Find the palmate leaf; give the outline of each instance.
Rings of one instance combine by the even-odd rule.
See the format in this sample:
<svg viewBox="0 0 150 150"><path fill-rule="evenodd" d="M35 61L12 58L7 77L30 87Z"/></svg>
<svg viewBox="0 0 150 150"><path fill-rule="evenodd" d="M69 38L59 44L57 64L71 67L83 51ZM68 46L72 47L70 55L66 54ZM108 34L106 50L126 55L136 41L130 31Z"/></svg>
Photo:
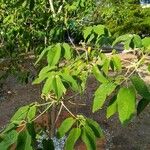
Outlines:
<svg viewBox="0 0 150 150"><path fill-rule="evenodd" d="M135 33L133 39L134 48L141 48L142 46L142 40L140 36L139 35L135 35Z"/></svg>
<svg viewBox="0 0 150 150"><path fill-rule="evenodd" d="M143 98L148 99L150 100L150 92L144 81L137 75L135 75L131 77L132 84L133 84L135 88L139 95L140 94Z"/></svg>
<svg viewBox="0 0 150 150"><path fill-rule="evenodd" d="M83 30L83 32L84 40L88 39L87 38L91 33L93 29L93 27L91 26L87 27Z"/></svg>
<svg viewBox="0 0 150 150"><path fill-rule="evenodd" d="M0 143L0 149L3 150L8 150L9 146L10 146L17 141L18 136L18 132L15 130L11 130L10 132L6 133L5 134L1 142Z"/></svg>
<svg viewBox="0 0 150 150"><path fill-rule="evenodd" d="M25 106L22 107L18 109L18 110L11 119L10 122L13 122L16 123L14 122L18 123L23 120L24 120L28 119L26 120L30 122L35 116L36 112L36 104L32 103L34 104L32 104Z"/></svg>
<svg viewBox="0 0 150 150"><path fill-rule="evenodd" d="M33 86L35 84L39 84L40 83L50 76L51 76L52 73L50 72L46 72L44 73L37 78L32 82Z"/></svg>
<svg viewBox="0 0 150 150"><path fill-rule="evenodd" d="M66 89L62 82L61 78L59 78L61 77L56 75L55 78L55 80L53 80L53 87L55 94L56 94L58 99L60 99L62 95L66 92Z"/></svg>
<svg viewBox="0 0 150 150"><path fill-rule="evenodd" d="M71 59L72 55L72 51L70 45L66 43L63 43L63 47L65 51L64 58L68 60Z"/></svg>
<svg viewBox="0 0 150 150"><path fill-rule="evenodd" d="M104 83L101 85L100 86L97 90L96 89L93 105L93 107L92 111L95 112L99 110L103 105L107 97L108 96L115 90L116 86L114 83L108 82L109 83Z"/></svg>
<svg viewBox="0 0 150 150"><path fill-rule="evenodd" d="M37 60L35 63L36 66L37 64L44 56L51 48L51 46L50 46L46 48L42 51Z"/></svg>
<svg viewBox="0 0 150 150"><path fill-rule="evenodd" d="M10 121L11 122L24 120L26 117L30 107L29 105L25 106L24 106L18 109L17 111L13 116Z"/></svg>
<svg viewBox="0 0 150 150"><path fill-rule="evenodd" d="M37 108L36 105L34 105L30 106L30 107L27 114L27 118L28 122L33 121L31 120L35 117Z"/></svg>
<svg viewBox="0 0 150 150"><path fill-rule="evenodd" d="M95 35L93 34L91 34L87 41L87 43L90 43L95 37Z"/></svg>
<svg viewBox="0 0 150 150"><path fill-rule="evenodd" d="M121 71L122 70L122 66L120 58L116 55L112 56L112 61L115 67L118 71Z"/></svg>
<svg viewBox="0 0 150 150"><path fill-rule="evenodd" d="M58 62L60 58L61 54L61 47L60 43L55 44L57 45L52 46L50 50L48 52L47 57L47 61L50 66L55 66Z"/></svg>
<svg viewBox="0 0 150 150"><path fill-rule="evenodd" d="M144 37L146 38L142 39L142 45L143 45L145 49L150 49L150 37Z"/></svg>
<svg viewBox="0 0 150 150"><path fill-rule="evenodd" d="M116 96L114 96L110 101L108 106L107 109L107 118L109 118L117 112L117 103Z"/></svg>
<svg viewBox="0 0 150 150"><path fill-rule="evenodd" d="M65 143L65 150L74 150L74 146L76 142L80 136L81 134L81 129L79 128L73 128L70 132Z"/></svg>
<svg viewBox="0 0 150 150"><path fill-rule="evenodd" d="M97 80L102 83L106 83L109 82L106 78L102 73L103 72L100 72L97 66L93 66L93 73Z"/></svg>
<svg viewBox="0 0 150 150"><path fill-rule="evenodd" d="M70 86L74 91L78 91L79 89L78 83L77 82L69 73L65 72L64 71L61 75L64 80L68 83L69 81Z"/></svg>
<svg viewBox="0 0 150 150"><path fill-rule="evenodd" d="M101 53L100 56L102 68L100 69L107 75L109 70L110 64L110 60L105 54Z"/></svg>
<svg viewBox="0 0 150 150"><path fill-rule="evenodd" d="M124 43L125 50L126 48L128 50L130 47L131 41L132 43L133 35L131 34L126 34L121 36L120 36L117 38L116 39L113 43L112 45L114 46L115 45L122 42Z"/></svg>
<svg viewBox="0 0 150 150"><path fill-rule="evenodd" d="M98 123L95 121L91 119L87 118L86 121L88 125L92 130L93 131L95 136L98 138L102 137L103 136L103 132Z"/></svg>
<svg viewBox="0 0 150 150"><path fill-rule="evenodd" d="M71 117L66 119L60 124L62 125L58 128L57 135L58 138L62 138L71 128L76 121L74 118Z"/></svg>
<svg viewBox="0 0 150 150"><path fill-rule="evenodd" d="M21 133L20 131L17 142L16 150L33 150L32 145L31 147L32 139L31 141L31 136L27 130L23 130Z"/></svg>
<svg viewBox="0 0 150 150"><path fill-rule="evenodd" d="M38 76L39 77L35 79L32 84L39 84L40 83L47 78L53 75L53 72L51 72L57 68L56 66L48 66L50 65L47 66L43 68L42 69L39 74Z"/></svg>
<svg viewBox="0 0 150 150"><path fill-rule="evenodd" d="M107 76L109 70L110 64L110 59L106 58L105 59L103 63L102 69Z"/></svg>
<svg viewBox="0 0 150 150"><path fill-rule="evenodd" d="M105 33L106 27L103 25L96 25L98 26L93 26L93 29L95 33L99 36L106 34Z"/></svg>
<svg viewBox="0 0 150 150"><path fill-rule="evenodd" d="M136 105L135 96L135 92L133 87L129 87L131 88L121 88L118 93L117 98L117 104L118 108L119 118L122 124L126 124L131 118L136 111Z"/></svg>
<svg viewBox="0 0 150 150"><path fill-rule="evenodd" d="M87 150L96 150L96 139L94 134L92 130L89 126L87 126L87 125L83 127L82 130L81 138L84 143L85 143Z"/></svg>
<svg viewBox="0 0 150 150"><path fill-rule="evenodd" d="M54 66L49 66L49 65L45 67L41 69L41 70L38 76L40 77L44 74L48 72L56 69L58 67Z"/></svg>
<svg viewBox="0 0 150 150"><path fill-rule="evenodd" d="M50 74L44 85L42 90L42 94L47 95L52 89L52 84L54 79L54 75L52 74Z"/></svg>

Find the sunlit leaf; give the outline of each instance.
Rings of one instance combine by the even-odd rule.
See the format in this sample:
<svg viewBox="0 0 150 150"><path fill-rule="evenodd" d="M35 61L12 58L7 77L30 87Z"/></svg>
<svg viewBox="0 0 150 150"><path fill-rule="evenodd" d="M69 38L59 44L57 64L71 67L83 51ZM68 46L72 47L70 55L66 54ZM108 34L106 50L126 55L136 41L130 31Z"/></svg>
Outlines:
<svg viewBox="0 0 150 150"><path fill-rule="evenodd" d="M146 38L142 39L142 45L146 48L150 49L150 37L144 37Z"/></svg>
<svg viewBox="0 0 150 150"><path fill-rule="evenodd" d="M119 118L122 124L126 124L132 117L134 113L135 115L136 109L135 93L135 92L133 88L121 88L118 93L117 98L117 102L118 108Z"/></svg>
<svg viewBox="0 0 150 150"><path fill-rule="evenodd" d="M69 82L70 86L74 91L78 91L79 89L78 83L77 83L76 79L74 79L69 73L65 73L65 72L61 74L62 78L66 81Z"/></svg>
<svg viewBox="0 0 150 150"><path fill-rule="evenodd" d="M96 90L94 99L93 103L93 107L92 111L95 112L100 109L101 109L107 97L108 96L115 90L116 86L114 83L108 82L109 83L104 83L101 85L100 86L97 90Z"/></svg>
<svg viewBox="0 0 150 150"><path fill-rule="evenodd" d="M106 34L105 33L105 26L103 25L96 25L98 26L94 26L93 29L95 33L99 36Z"/></svg>
<svg viewBox="0 0 150 150"><path fill-rule="evenodd" d="M108 106L107 107L107 118L109 118L117 112L117 104L116 97L117 96L113 97L110 101Z"/></svg>
<svg viewBox="0 0 150 150"><path fill-rule="evenodd" d="M53 66L57 64L60 58L61 54L61 47L60 43L57 43L56 45L51 48L48 52L47 57L48 64L51 66Z"/></svg>
<svg viewBox="0 0 150 150"><path fill-rule="evenodd" d="M30 105L26 105L28 106L24 106L18 109L18 110L11 119L10 122L11 120L11 122L24 120L26 117L30 107Z"/></svg>
<svg viewBox="0 0 150 150"><path fill-rule="evenodd" d="M45 96L46 95L52 90L52 83L54 79L54 77L51 73L48 79L47 79L43 87L42 92Z"/></svg>
<svg viewBox="0 0 150 150"><path fill-rule="evenodd" d="M103 72L100 72L97 66L94 66L93 69L93 73L97 80L102 83L106 83L109 82L106 78L102 73Z"/></svg>
<svg viewBox="0 0 150 150"><path fill-rule="evenodd" d="M61 78L58 76L56 76L56 82L55 86L56 84L55 88L55 92L58 97L58 99L60 99L62 95L66 92L66 89L63 83L62 82Z"/></svg>
<svg viewBox="0 0 150 150"><path fill-rule="evenodd" d="M134 48L141 48L142 46L142 41L140 36L138 35L134 35L133 41L134 45Z"/></svg>
<svg viewBox="0 0 150 150"><path fill-rule="evenodd" d="M113 63L117 70L120 71L122 70L122 66L120 58L116 55L115 54L112 58Z"/></svg>
<svg viewBox="0 0 150 150"><path fill-rule="evenodd" d="M36 110L37 108L35 104L31 106L30 107L27 114L27 118L29 122L33 120L32 119L35 117L36 113Z"/></svg>

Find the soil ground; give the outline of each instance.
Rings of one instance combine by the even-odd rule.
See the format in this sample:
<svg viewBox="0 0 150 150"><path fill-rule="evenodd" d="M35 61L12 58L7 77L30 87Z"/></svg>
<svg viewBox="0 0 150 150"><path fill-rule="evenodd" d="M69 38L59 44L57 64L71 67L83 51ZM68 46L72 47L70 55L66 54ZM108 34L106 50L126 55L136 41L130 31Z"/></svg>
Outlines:
<svg viewBox="0 0 150 150"><path fill-rule="evenodd" d="M88 81L87 86L88 87L84 95L80 96L76 96L72 101L77 104L75 105L71 105L70 103L69 107L76 113L82 114L86 116L94 119L98 121L101 126L104 130L106 135L105 140L103 144L104 145L103 149L108 150L150 150L150 105L143 111L139 117L135 117L130 124L129 123L126 127L122 127L116 115L110 119L108 121L105 116L105 109L93 114L91 112L91 106L93 97L93 93L97 87L98 85L96 81L91 77ZM26 85L22 85L18 83L14 77L9 77L5 82L3 89L0 90L1 91L0 96L0 128L2 129L8 122L11 117L19 107L33 102L42 100L40 99L41 87L39 86L34 86L29 83ZM80 106L79 103L84 103L87 105L83 106ZM99 146L98 150L103 148L101 148Z"/></svg>

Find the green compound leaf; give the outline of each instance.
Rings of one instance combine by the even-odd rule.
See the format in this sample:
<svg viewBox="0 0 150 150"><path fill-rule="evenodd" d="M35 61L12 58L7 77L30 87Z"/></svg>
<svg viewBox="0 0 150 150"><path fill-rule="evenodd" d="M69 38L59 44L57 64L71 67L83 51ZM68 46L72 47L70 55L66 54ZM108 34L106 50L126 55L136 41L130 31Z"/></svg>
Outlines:
<svg viewBox="0 0 150 150"><path fill-rule="evenodd" d="M111 99L107 108L107 118L109 118L117 112L117 105L116 96Z"/></svg>
<svg viewBox="0 0 150 150"><path fill-rule="evenodd" d="M122 42L124 43L125 50L126 49L127 51L130 47L131 41L132 43L133 35L129 34L125 34L125 35L120 36L117 38L116 39L113 43L112 45L114 46L115 45Z"/></svg>
<svg viewBox="0 0 150 150"><path fill-rule="evenodd" d="M37 108L36 105L34 105L30 107L27 114L27 118L28 122L33 121L31 120L35 117Z"/></svg>
<svg viewBox="0 0 150 150"><path fill-rule="evenodd" d="M3 150L8 150L9 146L10 146L17 141L18 136L18 132L15 130L11 130L10 132L6 133L5 134L1 142L0 143L0 149Z"/></svg>
<svg viewBox="0 0 150 150"><path fill-rule="evenodd" d="M93 29L95 33L99 36L106 34L105 33L106 27L103 25L96 25L98 26L93 26Z"/></svg>
<svg viewBox="0 0 150 150"><path fill-rule="evenodd" d="M52 89L52 83L54 79L54 75L52 74L50 74L44 85L42 90L42 94L47 95Z"/></svg>
<svg viewBox="0 0 150 150"><path fill-rule="evenodd" d="M100 72L97 66L93 66L93 73L97 80L102 83L106 83L109 82L104 76L102 73L103 72Z"/></svg>
<svg viewBox="0 0 150 150"><path fill-rule="evenodd" d="M107 97L108 96L115 90L116 86L114 83L108 82L110 83L104 83L96 90L93 104L93 110L91 111L95 112L99 110L103 105Z"/></svg>
<svg viewBox="0 0 150 150"><path fill-rule="evenodd" d="M82 131L81 138L83 142L84 142L87 148L87 150L96 150L96 139L94 134L92 130L89 126L84 126L82 129Z"/></svg>
<svg viewBox="0 0 150 150"><path fill-rule="evenodd" d="M48 64L51 66L55 66L58 62L60 58L61 54L61 47L60 43L57 43L55 46L51 47L52 48L48 51L47 58Z"/></svg>
<svg viewBox="0 0 150 150"><path fill-rule="evenodd" d="M142 44L144 47L145 48L150 49L150 37L144 37L146 38L142 39Z"/></svg>
<svg viewBox="0 0 150 150"><path fill-rule="evenodd" d="M36 66L37 64L44 56L51 48L51 46L50 46L46 48L42 51L37 60L35 63Z"/></svg>
<svg viewBox="0 0 150 150"><path fill-rule="evenodd" d="M54 85L55 87L54 86L55 92L56 96L57 94L57 96L59 100L66 91L66 88L64 86L60 77L60 76L55 75L57 76L55 76L56 82Z"/></svg>
<svg viewBox="0 0 150 150"><path fill-rule="evenodd" d="M61 75L64 80L68 83L69 83L70 87L75 91L78 91L79 89L78 83L77 82L69 73L63 72Z"/></svg>
<svg viewBox="0 0 150 150"><path fill-rule="evenodd" d="M135 33L133 39L134 48L141 48L142 46L142 41L140 36L139 35L135 35Z"/></svg>
<svg viewBox="0 0 150 150"><path fill-rule="evenodd" d="M18 109L18 110L11 119L10 122L15 122L13 121L17 122L15 121L21 121L25 119L29 110L30 106L31 105L26 105L28 106L24 106Z"/></svg>
<svg viewBox="0 0 150 150"><path fill-rule="evenodd" d="M36 112L36 104L29 104L31 105L24 106L18 109L18 110L11 119L10 122L18 123L23 120L26 120L26 118L29 123L35 116Z"/></svg>
<svg viewBox="0 0 150 150"><path fill-rule="evenodd" d="M122 66L120 58L116 55L115 54L112 58L112 61L115 67L118 71L121 71L122 70Z"/></svg>
<svg viewBox="0 0 150 150"><path fill-rule="evenodd" d="M63 47L65 51L64 58L68 60L71 59L72 55L72 53L70 45L66 43L63 43Z"/></svg>
<svg viewBox="0 0 150 150"><path fill-rule="evenodd" d="M93 131L95 136L98 138L102 137L103 136L103 132L99 124L95 121L91 119L87 118L86 120L88 125L92 130Z"/></svg>
<svg viewBox="0 0 150 150"><path fill-rule="evenodd" d="M91 25L90 27L86 27L83 31L84 40L88 39L87 38L91 33L93 29L93 27Z"/></svg>
<svg viewBox="0 0 150 150"><path fill-rule="evenodd" d="M140 94L143 98L147 99L150 99L150 92L144 81L139 77L139 76L135 75L131 77L132 84L133 84L135 88L139 95Z"/></svg>
<svg viewBox="0 0 150 150"><path fill-rule="evenodd" d="M70 132L67 139L65 143L65 150L74 150L74 146L79 137L80 137L81 133L81 129L79 128L73 128Z"/></svg>
<svg viewBox="0 0 150 150"><path fill-rule="evenodd" d="M58 138L62 138L71 128L76 121L74 118L70 117L70 118L65 119L62 123L60 127L58 128L57 135Z"/></svg>
<svg viewBox="0 0 150 150"><path fill-rule="evenodd" d="M118 93L117 97L117 101L118 107L119 118L122 124L126 124L132 117L134 113L135 115L136 109L135 92L133 88L129 87L131 88L121 88Z"/></svg>
<svg viewBox="0 0 150 150"><path fill-rule="evenodd" d="M31 145L32 142L31 137L28 131L26 130L25 130L21 132L20 131L17 142L16 150L33 150L32 146Z"/></svg>

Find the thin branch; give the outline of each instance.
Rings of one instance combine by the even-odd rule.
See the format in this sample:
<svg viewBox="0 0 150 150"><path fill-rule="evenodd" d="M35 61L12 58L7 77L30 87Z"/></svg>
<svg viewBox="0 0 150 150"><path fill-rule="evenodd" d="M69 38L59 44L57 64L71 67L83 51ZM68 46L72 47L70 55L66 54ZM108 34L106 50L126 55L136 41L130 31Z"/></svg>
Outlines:
<svg viewBox="0 0 150 150"><path fill-rule="evenodd" d="M56 15L53 3L53 0L49 0L50 7L53 14L53 17L57 16Z"/></svg>
<svg viewBox="0 0 150 150"><path fill-rule="evenodd" d="M41 116L52 106L54 102L52 102L46 109L35 118L31 121L34 121L36 120Z"/></svg>
<svg viewBox="0 0 150 150"><path fill-rule="evenodd" d="M67 110L72 117L76 118L76 116L65 106L63 102L61 102L62 106Z"/></svg>
<svg viewBox="0 0 150 150"><path fill-rule="evenodd" d="M61 11L65 2L65 0L63 0L62 5L60 5L60 7L58 9L57 13L58 15Z"/></svg>
<svg viewBox="0 0 150 150"><path fill-rule="evenodd" d="M58 113L56 118L55 123L55 125L59 117L63 107L63 105L61 105Z"/></svg>

